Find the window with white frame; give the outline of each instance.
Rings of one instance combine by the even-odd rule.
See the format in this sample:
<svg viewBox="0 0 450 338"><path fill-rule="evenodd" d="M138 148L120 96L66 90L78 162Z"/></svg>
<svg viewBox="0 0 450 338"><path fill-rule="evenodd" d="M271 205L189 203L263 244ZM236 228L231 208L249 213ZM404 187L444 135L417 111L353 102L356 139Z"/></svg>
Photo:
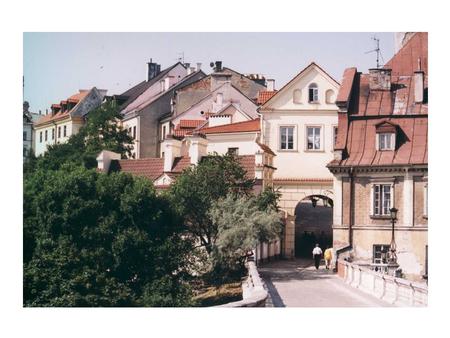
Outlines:
<svg viewBox="0 0 450 338"><path fill-rule="evenodd" d="M40 143L42 143L42 138L43 134L41 130L40 135Z"/></svg>
<svg viewBox="0 0 450 338"><path fill-rule="evenodd" d="M335 149L337 141L338 126L337 128L337 126L333 126L333 149Z"/></svg>
<svg viewBox="0 0 450 338"><path fill-rule="evenodd" d="M395 134L393 133L379 133L378 136L378 150L394 150L395 138Z"/></svg>
<svg viewBox="0 0 450 338"><path fill-rule="evenodd" d="M136 139L136 126L133 126L133 139Z"/></svg>
<svg viewBox="0 0 450 338"><path fill-rule="evenodd" d="M307 133L306 142L307 146L307 150L321 150L321 127L315 126L308 126L306 129Z"/></svg>
<svg viewBox="0 0 450 338"><path fill-rule="evenodd" d="M393 188L392 184L374 184L372 188L373 188L373 198L372 215L377 216L390 216L390 209L393 205Z"/></svg>
<svg viewBox="0 0 450 338"><path fill-rule="evenodd" d="M23 131L23 140L26 141L27 139L27 132L25 131Z"/></svg>
<svg viewBox="0 0 450 338"><path fill-rule="evenodd" d="M318 102L318 88L317 84L313 83L309 85L309 87L308 94L309 92L308 102Z"/></svg>
<svg viewBox="0 0 450 338"><path fill-rule="evenodd" d="M377 244L373 245L373 263L376 264L383 264L387 263L388 255L390 247L390 245L388 244Z"/></svg>
<svg viewBox="0 0 450 338"><path fill-rule="evenodd" d="M239 148L237 147L231 147L229 148L228 149L227 154L231 155L235 155L235 156L239 155Z"/></svg>
<svg viewBox="0 0 450 338"><path fill-rule="evenodd" d="M63 136L66 137L67 135L67 127L65 124L63 127Z"/></svg>
<svg viewBox="0 0 450 338"><path fill-rule="evenodd" d="M49 140L48 139L48 130L45 130L45 141Z"/></svg>
<svg viewBox="0 0 450 338"><path fill-rule="evenodd" d="M295 127L293 126L281 126L280 129L280 150L294 150L294 131Z"/></svg>

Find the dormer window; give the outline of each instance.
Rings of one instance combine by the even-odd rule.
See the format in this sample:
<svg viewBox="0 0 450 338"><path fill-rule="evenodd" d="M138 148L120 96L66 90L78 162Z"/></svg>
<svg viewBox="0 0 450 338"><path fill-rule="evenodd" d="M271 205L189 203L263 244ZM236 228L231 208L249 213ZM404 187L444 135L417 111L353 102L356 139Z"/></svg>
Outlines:
<svg viewBox="0 0 450 338"><path fill-rule="evenodd" d="M317 103L318 101L318 88L317 84L313 83L309 85L309 95L308 102L311 103Z"/></svg>
<svg viewBox="0 0 450 338"><path fill-rule="evenodd" d="M397 130L397 126L389 122L385 121L376 125L376 149L380 151L390 151L395 150Z"/></svg>

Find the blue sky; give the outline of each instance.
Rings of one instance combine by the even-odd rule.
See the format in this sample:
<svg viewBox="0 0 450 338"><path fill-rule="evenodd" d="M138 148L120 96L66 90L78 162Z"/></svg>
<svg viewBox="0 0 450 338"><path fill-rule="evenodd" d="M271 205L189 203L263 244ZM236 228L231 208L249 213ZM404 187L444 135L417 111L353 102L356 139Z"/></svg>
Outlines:
<svg viewBox="0 0 450 338"><path fill-rule="evenodd" d="M25 80L24 97L30 104L30 110L34 112L45 109L82 89L95 87L108 90L108 94L119 94L132 86L145 79L146 65L150 58L159 63L165 68L176 62L183 51L185 62L195 63L201 61L203 70L208 74L211 70L209 62L222 59L223 65L243 73L260 73L275 80L276 89L281 87L313 60L340 82L344 68L356 66L361 72L376 66L376 53L365 53L376 48L372 36L379 38L383 58L386 63L394 54L394 33L363 33L24 33L24 74Z"/></svg>

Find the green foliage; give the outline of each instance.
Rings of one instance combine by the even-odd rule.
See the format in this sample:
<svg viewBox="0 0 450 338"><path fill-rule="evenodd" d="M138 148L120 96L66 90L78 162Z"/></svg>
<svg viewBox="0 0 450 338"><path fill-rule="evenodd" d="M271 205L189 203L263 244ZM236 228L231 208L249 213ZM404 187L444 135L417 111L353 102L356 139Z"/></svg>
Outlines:
<svg viewBox="0 0 450 338"><path fill-rule="evenodd" d="M183 218L189 232L196 237L210 254L217 235L217 226L211 219L209 210L213 202L226 196L230 193L237 195L245 195L249 194L253 185L254 181L246 178L245 171L238 162L237 158L231 155L215 155L204 158L197 166L189 168L180 175L172 186L169 192L169 196L175 209Z"/></svg>
<svg viewBox="0 0 450 338"><path fill-rule="evenodd" d="M85 125L81 127L78 133L71 135L66 143L50 145L46 153L35 160L32 158L31 163L24 167L24 172L27 173L39 168L50 170L57 170L67 163L72 163L83 166L87 168L93 168L97 166L96 157L102 150L109 150L120 154L124 157L130 155L132 139L124 129L120 125L121 116L116 104L114 101L106 102L96 109L89 112Z"/></svg>
<svg viewBox="0 0 450 338"><path fill-rule="evenodd" d="M181 236L180 220L172 211L170 204L165 198L156 195L149 181L121 173L106 175L71 164L64 164L57 172L37 168L33 174L27 175L24 182L24 306L183 306L191 304L190 290L187 284L191 244Z"/></svg>
<svg viewBox="0 0 450 338"><path fill-rule="evenodd" d="M212 222L217 226L218 232L213 258L215 262L214 265L224 271L231 270L242 267L246 257L257 244L261 242L268 242L274 240L281 232L282 225L280 215L275 209L271 208L263 211L259 209L257 202L256 204L257 197L248 197L244 196L238 197L230 193L227 197L214 202L209 212Z"/></svg>
<svg viewBox="0 0 450 338"><path fill-rule="evenodd" d="M271 187L266 187L260 194L256 196L255 200L254 200L259 210L263 211L268 209L272 209L276 211L279 211L278 202L281 197L281 193L277 190L276 190Z"/></svg>

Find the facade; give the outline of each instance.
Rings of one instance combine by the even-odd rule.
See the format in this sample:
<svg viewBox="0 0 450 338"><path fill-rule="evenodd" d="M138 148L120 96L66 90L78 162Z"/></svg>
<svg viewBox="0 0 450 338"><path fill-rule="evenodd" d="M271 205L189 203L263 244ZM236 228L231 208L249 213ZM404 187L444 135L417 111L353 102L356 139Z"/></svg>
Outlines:
<svg viewBox="0 0 450 338"><path fill-rule="evenodd" d="M87 115L90 111L101 105L106 94L106 90L100 90L94 87L89 90L82 90L57 104L51 105L51 113L43 116L34 124L35 134L34 144L35 146L35 155L38 156L45 153L49 145L66 142L72 134L76 134L84 123Z"/></svg>
<svg viewBox="0 0 450 338"><path fill-rule="evenodd" d="M396 247L397 261L405 277L416 280L427 274L428 230L428 213L427 209L428 189L428 139L428 33L416 33L409 36L395 55L382 69L370 69L368 74L363 74L355 68L346 68L337 100L339 120L335 159L329 163L328 168L334 176L333 244L335 249L343 251L356 262L370 265L385 264L389 254L392 232L390 208L399 209L394 231Z"/></svg>
<svg viewBox="0 0 450 338"><path fill-rule="evenodd" d="M189 84L206 76L200 69L200 63L195 69L188 64L183 64L179 62L161 71L158 63L149 62L147 70L147 76L146 80L138 84L120 95L115 96L120 105L121 114L123 115L123 127L128 130L130 135L134 140L132 147L132 158L145 158L158 157L160 153L159 119L163 116L171 112L172 106L172 101L175 90L180 87Z"/></svg>
<svg viewBox="0 0 450 338"><path fill-rule="evenodd" d="M34 152L34 145L35 133L33 125L34 121L35 122L39 119L40 115L29 111L29 104L26 100L23 104L23 160L25 161L27 157L29 157L32 152Z"/></svg>
<svg viewBox="0 0 450 338"><path fill-rule="evenodd" d="M315 63L311 63L279 91L262 92L258 101L263 103L259 110L262 115L262 142L273 150L276 155L273 166L278 169L274 172L273 184L282 194L279 206L285 211L286 219L284 254L287 258L303 254L310 256L315 239L322 245L327 245L331 235L331 225L333 198L333 177L326 166L333 158L334 142L338 120L335 101L340 85Z"/></svg>
<svg viewBox="0 0 450 338"><path fill-rule="evenodd" d="M210 127L252 120L258 118L257 109L257 100L259 91L266 89L265 84L265 78L259 77L255 80L228 68L222 68L221 61L216 61L213 73L202 79L178 89L175 94L172 112L160 120L160 142L163 142L168 135L172 135L176 137L180 137L191 131L188 124L197 127ZM163 156L162 148L159 156Z"/></svg>

